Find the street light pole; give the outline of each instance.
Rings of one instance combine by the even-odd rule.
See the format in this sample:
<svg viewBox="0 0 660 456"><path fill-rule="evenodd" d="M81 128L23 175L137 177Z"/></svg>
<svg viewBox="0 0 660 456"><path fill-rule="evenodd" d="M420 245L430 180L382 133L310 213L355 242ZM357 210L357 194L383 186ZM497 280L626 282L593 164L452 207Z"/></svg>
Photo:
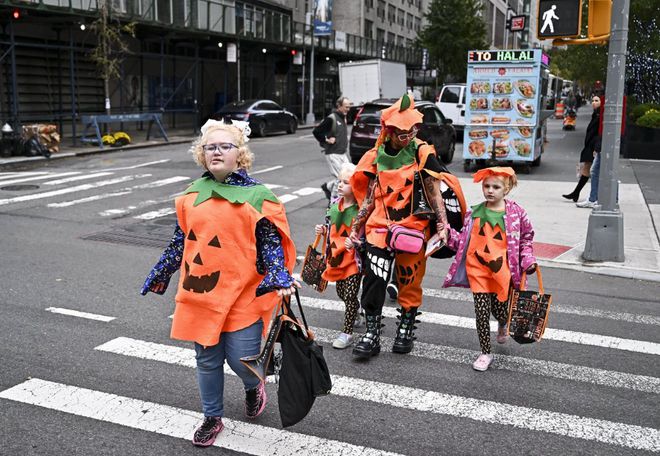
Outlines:
<svg viewBox="0 0 660 456"><path fill-rule="evenodd" d="M315 123L315 118L313 110L314 92L314 72L315 46L314 27L314 23L316 15L316 0L312 0L313 4L312 13L310 20L311 38L310 72L309 95L309 110L306 116L305 125L311 125Z"/></svg>
<svg viewBox="0 0 660 456"><path fill-rule="evenodd" d="M603 117L603 129L602 148L600 154L600 173L598 197L598 204L590 215L583 259L590 261L624 261L623 215L619 208L617 200L618 190L618 172L625 74L629 11L629 0L613 0L604 112Z"/></svg>

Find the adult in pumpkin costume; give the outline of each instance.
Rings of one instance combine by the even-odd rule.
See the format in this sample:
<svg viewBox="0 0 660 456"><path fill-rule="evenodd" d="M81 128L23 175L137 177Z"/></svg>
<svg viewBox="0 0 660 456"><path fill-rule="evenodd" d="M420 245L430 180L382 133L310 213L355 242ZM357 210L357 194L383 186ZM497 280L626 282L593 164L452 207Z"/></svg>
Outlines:
<svg viewBox="0 0 660 456"><path fill-rule="evenodd" d="M501 344L507 342L506 325L508 314L508 296L511 285L517 289L521 286L522 272L534 273L536 269L536 260L533 253L533 243L534 231L525 211L520 205L504 198L517 183L515 172L511 167L494 167L481 170L474 174L474 182L482 182L482 190L486 201L472 207L465 217L463 228L460 233L450 228L448 247L458 252L450 268L443 286L469 287L473 291L477 332L482 353L473 364L473 368L478 371L486 371L493 361L490 343L490 313L499 321L497 342Z"/></svg>
<svg viewBox="0 0 660 456"><path fill-rule="evenodd" d="M253 157L246 144L249 128L246 123L209 121L202 127L202 135L192 146L193 157L206 171L202 177L194 182L176 201L177 224L170 244L145 281L142 292L164 293L172 274L182 266L171 331L171 338L194 342L197 365L197 377L205 420L194 433L193 444L197 446L211 446L222 429L224 376L223 367L225 360L243 381L246 395L245 410L247 418L255 418L263 412L267 398L264 384L240 361L241 357L259 354L262 335L282 295L290 295L298 283L290 276L295 263L296 253L283 206L272 192L247 174Z"/></svg>
<svg viewBox="0 0 660 456"><path fill-rule="evenodd" d="M414 199L415 182L424 187L429 205L436 218L435 227L442 237L446 237L447 221L444 203L440 193L439 178L444 168L437 158L433 147L415 139L418 124L422 122L422 114L414 108L414 102L407 94L381 113L382 130L374 148L367 152L359 162L350 184L361 207L352 226L351 240L358 245L362 229L366 231L366 262L361 303L366 315L366 332L354 347L353 354L360 358L369 358L380 352L380 341L382 313L387 283L393 263L395 263L399 290L398 300L401 305L399 323L393 348L394 353L409 353L413 348L415 320L422 298L421 284L425 272L426 260L424 248L415 253L392 252L386 241L388 228L394 224L420 232L427 241L430 236L429 217L415 215Z"/></svg>

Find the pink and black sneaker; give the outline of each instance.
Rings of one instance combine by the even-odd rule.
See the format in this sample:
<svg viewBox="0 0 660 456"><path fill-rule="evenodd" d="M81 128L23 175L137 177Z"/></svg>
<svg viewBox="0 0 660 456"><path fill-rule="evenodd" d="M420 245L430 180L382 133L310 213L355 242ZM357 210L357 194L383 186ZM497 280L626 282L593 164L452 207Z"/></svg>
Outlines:
<svg viewBox="0 0 660 456"><path fill-rule="evenodd" d="M264 382L260 382L258 386L252 389L246 391L245 409L246 417L250 419L256 418L264 412L267 401L267 397Z"/></svg>
<svg viewBox="0 0 660 456"><path fill-rule="evenodd" d="M204 421L201 426L196 429L191 443L196 446L203 447L211 446L215 441L217 436L224 428L221 417L205 417Z"/></svg>

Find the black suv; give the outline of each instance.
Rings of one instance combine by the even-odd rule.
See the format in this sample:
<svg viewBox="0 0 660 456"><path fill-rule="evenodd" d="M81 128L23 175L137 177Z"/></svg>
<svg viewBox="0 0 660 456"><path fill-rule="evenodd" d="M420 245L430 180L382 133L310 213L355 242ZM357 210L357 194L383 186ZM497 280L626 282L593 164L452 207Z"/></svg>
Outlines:
<svg viewBox="0 0 660 456"><path fill-rule="evenodd" d="M447 164L453 160L456 140L456 134L451 119L446 119L434 103L426 101L415 101L415 108L423 114L423 119L417 137L434 146L440 159ZM365 152L373 148L381 130L380 119L380 111L392 105L397 99L379 99L365 104L356 116L350 139L350 153L351 159L356 165Z"/></svg>

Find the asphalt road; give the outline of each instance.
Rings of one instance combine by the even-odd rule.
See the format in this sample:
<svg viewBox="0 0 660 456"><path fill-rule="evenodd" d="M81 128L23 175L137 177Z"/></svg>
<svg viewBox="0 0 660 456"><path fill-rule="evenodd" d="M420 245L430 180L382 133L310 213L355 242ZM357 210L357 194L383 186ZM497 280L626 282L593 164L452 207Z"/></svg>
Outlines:
<svg viewBox="0 0 660 456"><path fill-rule="evenodd" d="M175 287L164 296L139 296L141 284L170 237L174 225L173 197L200 173L183 144L25 165L0 174L0 229L3 234L0 291L0 454L5 455L180 455L201 453L190 445L187 433L198 420L200 407L189 344L168 339ZM307 316L322 343L336 384L332 395L318 399L308 418L282 433L277 409L276 385L267 386L270 402L265 415L246 425L240 381L228 375L225 388L225 409L229 424L217 442L230 447L206 449L207 454L343 454L474 455L489 454L624 455L660 452L660 343L659 284L549 268L543 272L547 291L553 294L553 311L545 340L527 347L511 342L495 346L496 367L483 374L470 369L478 349L471 302L466 292L440 290L448 261L432 261L425 280L426 293L416 348L411 355L395 355L386 350L367 364L354 362L349 352L333 350L329 344L342 324L342 307L332 286L322 295L303 289ZM278 135L249 142L256 157L253 174L285 201L299 256L313 237L313 225L323 218L325 200L318 186L327 178L326 165L309 131L302 131L294 136ZM545 157L541 167L521 179L574 181L576 150L568 148ZM115 318L109 321L58 313L60 308ZM394 337L395 319L385 320L384 336ZM556 127L550 131L550 141L568 141ZM449 168L464 176L459 158ZM9 185L29 185L39 188L3 189Z"/></svg>

